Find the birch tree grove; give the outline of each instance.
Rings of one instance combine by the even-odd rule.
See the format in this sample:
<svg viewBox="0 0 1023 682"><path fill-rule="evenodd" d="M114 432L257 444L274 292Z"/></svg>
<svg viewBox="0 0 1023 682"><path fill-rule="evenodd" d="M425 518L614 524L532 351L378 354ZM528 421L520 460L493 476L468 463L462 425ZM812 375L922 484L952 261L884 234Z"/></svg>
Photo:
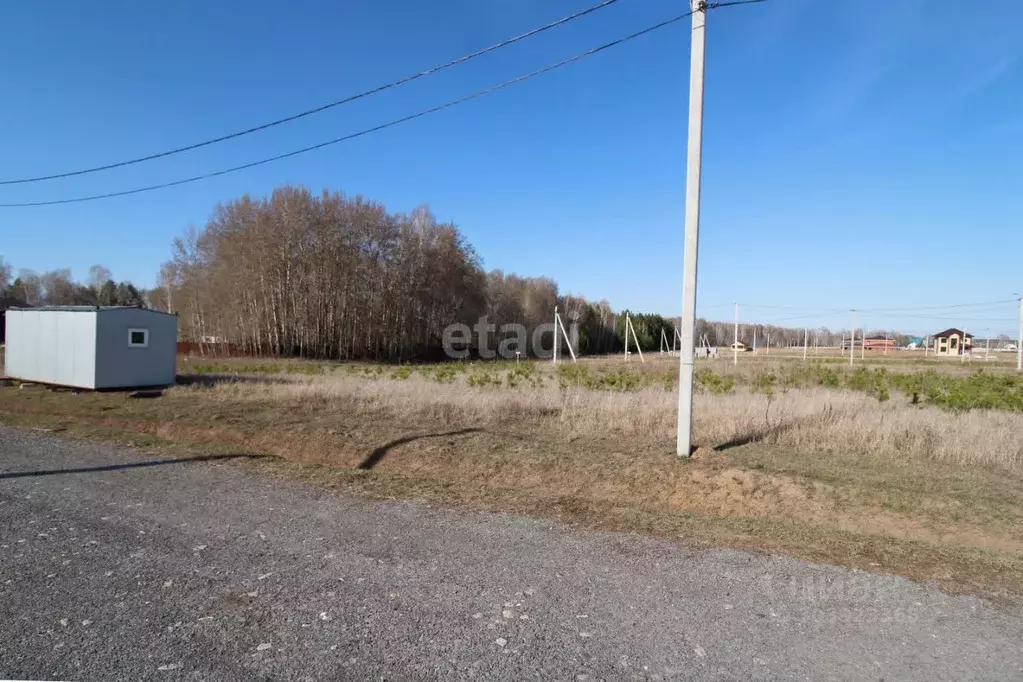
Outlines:
<svg viewBox="0 0 1023 682"><path fill-rule="evenodd" d="M485 278L478 257L453 225L438 224L429 211L420 208L411 215L390 214L378 203L337 193L315 196L303 188L281 187L265 199L243 198L217 207L203 231L192 230L175 241L173 259L162 268L158 290L166 293L179 315L182 339L200 342L229 342L255 354L332 358L409 359L438 354L444 326L457 322L473 323L483 312Z"/></svg>
<svg viewBox="0 0 1023 682"><path fill-rule="evenodd" d="M216 349L226 347L255 355L406 361L443 358L442 340L445 328L458 322L472 327L482 320L499 327L486 341L492 345L500 340L500 325L516 322L531 330L553 319L553 307L559 305L566 324L576 324L580 353L619 353L624 343L624 316L604 301L591 303L580 297L560 295L553 279L483 271L481 260L454 225L439 223L426 207L408 214L389 214L381 204L357 196L326 192L316 195L301 187L283 186L264 199L246 196L216 207L203 230L191 229L174 241L172 259L161 267L156 287L148 294L153 307L178 313L180 339ZM642 348L658 349L662 336L674 340L674 320L657 315L630 313ZM697 329L719 344L731 333L729 325L701 320ZM802 337L802 331L773 328L780 342L783 332Z"/></svg>

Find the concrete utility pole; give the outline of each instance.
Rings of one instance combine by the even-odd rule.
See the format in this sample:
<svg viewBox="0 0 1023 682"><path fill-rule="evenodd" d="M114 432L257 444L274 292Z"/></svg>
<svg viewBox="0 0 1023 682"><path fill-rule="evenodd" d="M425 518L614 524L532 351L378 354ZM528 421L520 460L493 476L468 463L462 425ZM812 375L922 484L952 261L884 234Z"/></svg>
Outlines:
<svg viewBox="0 0 1023 682"><path fill-rule="evenodd" d="M624 351L624 360L628 362L629 354L630 354L629 347L629 339L630 319L627 313L625 317L624 334L625 338Z"/></svg>
<svg viewBox="0 0 1023 682"><path fill-rule="evenodd" d="M733 365L737 365L739 334L738 330L739 320L739 305L737 301L735 304L734 323L733 361Z"/></svg>
<svg viewBox="0 0 1023 682"><path fill-rule="evenodd" d="M635 343L641 362L645 362L639 342L633 325L632 325L630 316L626 314L625 343L626 348L625 353L625 359L627 362L630 352L628 349L629 338L629 334L631 330L633 340Z"/></svg>
<svg viewBox="0 0 1023 682"><path fill-rule="evenodd" d="M555 337L557 342L557 335L559 328L565 343L572 359L573 363L577 362L577 358L572 345L572 340L567 333L558 313L556 307L555 312Z"/></svg>
<svg viewBox="0 0 1023 682"><path fill-rule="evenodd" d="M853 366L854 362L855 339L856 325L857 325L856 312L854 309L852 312L852 326L850 336L850 366Z"/></svg>
<svg viewBox="0 0 1023 682"><path fill-rule="evenodd" d="M1020 297L1019 302L1020 308L1019 332L1017 340L1017 371L1023 371L1023 297Z"/></svg>
<svg viewBox="0 0 1023 682"><path fill-rule="evenodd" d="M808 329L804 329L804 341L803 358L804 363L807 359L808 339Z"/></svg>
<svg viewBox="0 0 1023 682"><path fill-rule="evenodd" d="M558 358L558 344L559 340L558 331L559 318L557 305L554 309L554 327L553 332L554 336L553 341L553 356L552 363L556 365Z"/></svg>
<svg viewBox="0 0 1023 682"><path fill-rule="evenodd" d="M698 248L702 152L703 103L704 96L706 3L702 0L690 0L692 19L687 172L686 189L681 335L677 455L688 457L691 453L693 390L695 351L694 343L696 310Z"/></svg>

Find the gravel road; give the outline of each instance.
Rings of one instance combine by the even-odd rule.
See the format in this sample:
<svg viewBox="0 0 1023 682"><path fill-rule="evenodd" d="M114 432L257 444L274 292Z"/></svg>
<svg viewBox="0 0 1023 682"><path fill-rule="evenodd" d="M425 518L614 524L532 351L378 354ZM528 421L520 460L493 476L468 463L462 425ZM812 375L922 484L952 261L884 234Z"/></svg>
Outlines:
<svg viewBox="0 0 1023 682"><path fill-rule="evenodd" d="M313 680L368 679L747 680L1023 680L1023 613L970 598L955 598L911 581L729 550L690 550L632 535L583 531L531 518L443 511L416 504L368 501L259 475L223 463L162 461L125 449L62 441L45 435L0 427L0 678L83 680Z"/></svg>

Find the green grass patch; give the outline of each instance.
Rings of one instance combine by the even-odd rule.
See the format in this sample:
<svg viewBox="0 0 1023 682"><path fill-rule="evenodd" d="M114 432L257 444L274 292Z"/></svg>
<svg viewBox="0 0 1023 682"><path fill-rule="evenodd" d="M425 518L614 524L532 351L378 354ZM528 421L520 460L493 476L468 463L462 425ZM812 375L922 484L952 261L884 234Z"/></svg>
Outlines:
<svg viewBox="0 0 1023 682"><path fill-rule="evenodd" d="M697 389L710 393L731 393L738 385L765 394L799 388L817 387L850 390L868 394L883 402L897 397L915 404L931 405L954 411L989 409L1023 413L1023 375L994 373L979 369L964 375L941 373L934 370L898 372L885 367L860 366L852 369L837 366L834 362L815 361L807 364L793 364L745 373L718 373L706 366L696 373Z"/></svg>

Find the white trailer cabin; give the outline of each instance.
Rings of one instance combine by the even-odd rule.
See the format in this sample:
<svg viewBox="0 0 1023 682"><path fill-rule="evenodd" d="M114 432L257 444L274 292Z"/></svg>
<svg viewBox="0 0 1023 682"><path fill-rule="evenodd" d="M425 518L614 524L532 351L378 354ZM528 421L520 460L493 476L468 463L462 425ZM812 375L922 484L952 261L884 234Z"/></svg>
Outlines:
<svg viewBox="0 0 1023 682"><path fill-rule="evenodd" d="M33 382L87 389L120 389L168 386L176 381L177 315L136 307L48 306L36 308L9 308L6 314L6 338L5 373L7 377Z"/></svg>

